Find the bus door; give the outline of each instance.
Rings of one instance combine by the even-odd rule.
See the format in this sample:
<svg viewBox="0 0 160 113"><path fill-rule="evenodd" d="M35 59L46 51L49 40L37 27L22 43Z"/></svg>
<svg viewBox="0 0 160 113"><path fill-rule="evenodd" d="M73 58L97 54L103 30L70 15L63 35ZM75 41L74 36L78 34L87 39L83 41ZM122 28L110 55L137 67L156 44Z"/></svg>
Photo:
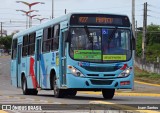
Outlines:
<svg viewBox="0 0 160 113"><path fill-rule="evenodd" d="M65 36L66 32L64 31L67 31L63 29L62 31L61 29L61 34L62 32L60 42L62 45L61 47L60 45L60 69L59 67L60 71L60 76L62 85L66 85L66 67L67 69L66 64L66 51L67 53L66 48L67 46L66 45L65 38L66 40Z"/></svg>
<svg viewBox="0 0 160 113"><path fill-rule="evenodd" d="M21 85L21 64L22 50L22 44L19 44L18 47L18 59L17 68L17 72L16 77L17 75L16 79L17 77L17 87L20 87Z"/></svg>
<svg viewBox="0 0 160 113"><path fill-rule="evenodd" d="M38 84L37 88L38 87L42 86L41 85L40 80L41 82L40 78L40 74L41 76L40 71L41 73L40 68L40 61L41 47L41 37L38 37L36 40L36 49L35 53L36 51L35 56L35 74Z"/></svg>

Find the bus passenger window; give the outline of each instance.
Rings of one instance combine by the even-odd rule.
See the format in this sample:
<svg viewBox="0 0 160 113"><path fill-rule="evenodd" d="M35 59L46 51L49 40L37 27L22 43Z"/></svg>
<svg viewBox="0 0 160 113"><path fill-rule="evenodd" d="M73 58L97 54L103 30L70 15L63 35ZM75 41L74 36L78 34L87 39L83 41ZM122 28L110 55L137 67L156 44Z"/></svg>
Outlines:
<svg viewBox="0 0 160 113"><path fill-rule="evenodd" d="M59 34L60 30L59 25L55 25L53 28L52 32L52 36L53 40L52 38L52 43L51 50L58 50L59 44Z"/></svg>
<svg viewBox="0 0 160 113"><path fill-rule="evenodd" d="M27 56L28 52L28 46L24 46L22 49L22 57Z"/></svg>
<svg viewBox="0 0 160 113"><path fill-rule="evenodd" d="M22 53L22 57L24 57L28 55L28 35L25 35L23 38L23 42Z"/></svg>
<svg viewBox="0 0 160 113"><path fill-rule="evenodd" d="M45 28L43 32L43 47L42 51L45 52L49 52L51 48L51 45L52 41L51 43L52 35L52 29L50 26L49 28Z"/></svg>
<svg viewBox="0 0 160 113"><path fill-rule="evenodd" d="M43 43L43 52L49 52L50 51L51 41L49 40L45 41Z"/></svg>
<svg viewBox="0 0 160 113"><path fill-rule="evenodd" d="M15 59L16 58L17 52L17 39L14 39L12 45L12 57L10 58Z"/></svg>
<svg viewBox="0 0 160 113"><path fill-rule="evenodd" d="M28 55L33 55L35 51L35 35L37 34L33 33L29 35L29 40L28 51Z"/></svg>

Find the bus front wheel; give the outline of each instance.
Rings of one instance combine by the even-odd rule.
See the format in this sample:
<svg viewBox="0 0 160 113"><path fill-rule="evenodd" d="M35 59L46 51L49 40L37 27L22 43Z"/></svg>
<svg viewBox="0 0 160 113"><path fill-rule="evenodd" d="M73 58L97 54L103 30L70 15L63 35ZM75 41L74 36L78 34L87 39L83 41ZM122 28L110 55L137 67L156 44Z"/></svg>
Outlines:
<svg viewBox="0 0 160 113"><path fill-rule="evenodd" d="M54 84L53 89L54 87L54 96L57 98L63 98L64 97L64 93L63 89L59 89L57 84L56 77L55 75L54 77L54 81L53 79Z"/></svg>
<svg viewBox="0 0 160 113"><path fill-rule="evenodd" d="M102 89L102 94L105 99L112 99L114 95L115 91L115 89Z"/></svg>

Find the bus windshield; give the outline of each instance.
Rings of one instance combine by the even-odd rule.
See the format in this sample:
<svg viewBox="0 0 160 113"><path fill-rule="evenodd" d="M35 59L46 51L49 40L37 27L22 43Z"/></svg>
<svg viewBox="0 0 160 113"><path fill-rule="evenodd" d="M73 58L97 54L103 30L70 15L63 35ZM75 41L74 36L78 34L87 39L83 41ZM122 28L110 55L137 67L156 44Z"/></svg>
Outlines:
<svg viewBox="0 0 160 113"><path fill-rule="evenodd" d="M113 62L126 61L130 59L131 57L131 37L130 30L125 29L109 28L90 28L86 27L84 28L71 28L70 31L71 37L70 44L70 56L75 60L91 62Z"/></svg>

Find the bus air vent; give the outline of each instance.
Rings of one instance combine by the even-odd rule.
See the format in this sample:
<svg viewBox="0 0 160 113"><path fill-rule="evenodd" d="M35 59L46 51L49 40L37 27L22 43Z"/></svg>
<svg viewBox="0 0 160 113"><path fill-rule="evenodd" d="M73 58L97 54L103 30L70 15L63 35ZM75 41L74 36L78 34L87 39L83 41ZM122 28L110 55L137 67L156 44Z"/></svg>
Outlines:
<svg viewBox="0 0 160 113"><path fill-rule="evenodd" d="M104 74L104 76L115 76L115 74Z"/></svg>
<svg viewBox="0 0 160 113"><path fill-rule="evenodd" d="M95 67L89 66L91 67L87 66L83 66L82 68L86 69L87 71L98 72L112 72L117 70L121 67L114 66L106 67Z"/></svg>
<svg viewBox="0 0 160 113"><path fill-rule="evenodd" d="M90 80L93 85L111 85L113 81L114 80Z"/></svg>
<svg viewBox="0 0 160 113"><path fill-rule="evenodd" d="M100 76L97 74L86 74L89 76Z"/></svg>

